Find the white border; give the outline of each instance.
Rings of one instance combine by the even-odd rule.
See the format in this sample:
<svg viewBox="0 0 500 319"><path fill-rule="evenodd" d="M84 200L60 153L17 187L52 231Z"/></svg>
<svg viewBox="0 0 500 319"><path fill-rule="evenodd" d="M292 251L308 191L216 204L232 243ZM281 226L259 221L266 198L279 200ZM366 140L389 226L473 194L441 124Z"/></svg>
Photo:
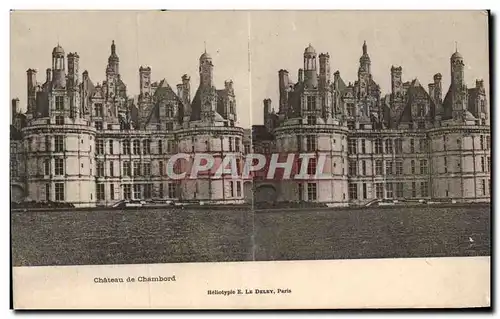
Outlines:
<svg viewBox="0 0 500 319"><path fill-rule="evenodd" d="M9 121L10 95L9 91L10 73L9 62L10 58L9 43L10 34L9 29L10 22L9 10L13 8L18 9L41 9L45 10L64 9L105 9L109 10L126 9L158 9L162 8L175 9L255 9L259 10L272 9L353 9L358 10L365 9L419 9L423 10L430 9L448 10L453 9L490 9L494 15L499 13L500 1L496 0L458 0L443 2L429 0L409 1L390 1L354 0L338 2L330 2L295 0L276 1L262 0L245 0L233 1L223 0L201 1L156 1L146 0L136 1L122 0L115 3L96 0L87 0L84 6L78 2L64 1L50 1L44 2L3 0L0 5L1 9L1 33L3 45L1 50L4 67L2 72L0 90L4 107L2 109L4 116L0 117L4 122L0 127L3 131L0 147L5 155L1 157L0 169L1 180L5 181L2 185L1 194L4 207L1 224L3 228L2 235L1 255L4 261L1 265L3 272L2 280L0 284L3 303L2 307L4 311L9 308L10 290L9 279L10 266L8 260L10 252L9 223L9 186L7 182L9 178L8 163L9 137ZM89 313L80 316L96 318L104 317L104 314ZM494 115L493 123L500 123L500 112L496 111ZM493 92L500 92L498 81L495 81L495 88L491 88ZM8 311L1 318L14 316L14 312ZM498 72L498 61L496 61L492 75ZM495 148L499 147L495 130L494 142ZM494 42L498 42L498 33L495 31ZM490 107L495 110L499 103ZM265 316L272 316L272 314L259 314ZM493 57L498 58L496 50ZM63 318L70 315L64 313ZM169 314L169 316L177 316L177 314ZM498 191L495 186L495 196ZM498 27L498 15L496 21ZM134 317L140 314L134 313ZM493 47L493 43L489 44Z"/></svg>

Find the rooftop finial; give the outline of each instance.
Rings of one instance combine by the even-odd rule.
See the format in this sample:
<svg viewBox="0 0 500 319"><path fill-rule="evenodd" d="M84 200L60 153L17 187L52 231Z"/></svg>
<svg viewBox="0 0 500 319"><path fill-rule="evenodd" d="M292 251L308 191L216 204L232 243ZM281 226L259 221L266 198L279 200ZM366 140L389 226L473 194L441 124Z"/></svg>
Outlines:
<svg viewBox="0 0 500 319"><path fill-rule="evenodd" d="M366 40L364 40L363 47L362 46L363 52L363 54L366 55L367 53L367 49Z"/></svg>
<svg viewBox="0 0 500 319"><path fill-rule="evenodd" d="M206 53L206 41L204 41L204 53Z"/></svg>
<svg viewBox="0 0 500 319"><path fill-rule="evenodd" d="M458 43L459 42L455 41L455 52L458 52Z"/></svg>

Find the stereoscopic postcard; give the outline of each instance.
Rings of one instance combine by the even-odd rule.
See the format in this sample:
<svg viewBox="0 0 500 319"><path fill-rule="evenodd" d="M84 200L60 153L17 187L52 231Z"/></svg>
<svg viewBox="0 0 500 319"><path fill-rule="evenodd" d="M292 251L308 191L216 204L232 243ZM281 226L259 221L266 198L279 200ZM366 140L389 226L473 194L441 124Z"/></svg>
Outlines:
<svg viewBox="0 0 500 319"><path fill-rule="evenodd" d="M490 307L491 211L491 166L489 36L489 11L15 11L11 13L11 53L10 198L13 302L15 309L321 309Z"/></svg>

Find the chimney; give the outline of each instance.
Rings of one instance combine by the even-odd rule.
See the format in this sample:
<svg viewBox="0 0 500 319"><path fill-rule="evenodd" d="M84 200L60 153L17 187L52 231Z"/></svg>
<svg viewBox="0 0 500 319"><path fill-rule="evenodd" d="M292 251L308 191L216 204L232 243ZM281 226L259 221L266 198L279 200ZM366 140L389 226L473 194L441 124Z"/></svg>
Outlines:
<svg viewBox="0 0 500 319"><path fill-rule="evenodd" d="M436 103L440 103L442 100L442 86L441 84L442 76L440 73L438 73L433 76L434 81L434 87L435 85L434 92L434 98Z"/></svg>
<svg viewBox="0 0 500 319"><path fill-rule="evenodd" d="M298 73L298 82L301 83L304 81L304 70L301 68L299 68Z"/></svg>
<svg viewBox="0 0 500 319"><path fill-rule="evenodd" d="M183 93L183 84L177 84L177 96L182 99Z"/></svg>
<svg viewBox="0 0 500 319"><path fill-rule="evenodd" d="M52 78L52 72L51 68L47 68L46 71L46 82L49 83L51 82Z"/></svg>
<svg viewBox="0 0 500 319"><path fill-rule="evenodd" d="M429 94L432 100L434 100L435 96L435 85L434 83L430 83L429 82L428 87Z"/></svg>
<svg viewBox="0 0 500 319"><path fill-rule="evenodd" d="M12 121L14 121L15 115L19 113L19 99L17 98L13 99L12 100L12 110L11 108L12 114Z"/></svg>
<svg viewBox="0 0 500 319"><path fill-rule="evenodd" d="M270 114L272 111L272 100L268 98L263 100L264 106L264 114Z"/></svg>

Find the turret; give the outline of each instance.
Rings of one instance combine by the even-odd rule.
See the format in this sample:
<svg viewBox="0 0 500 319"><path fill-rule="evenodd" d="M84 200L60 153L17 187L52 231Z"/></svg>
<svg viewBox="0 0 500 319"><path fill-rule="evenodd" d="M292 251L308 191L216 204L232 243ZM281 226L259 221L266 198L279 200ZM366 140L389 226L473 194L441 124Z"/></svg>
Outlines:
<svg viewBox="0 0 500 319"><path fill-rule="evenodd" d="M113 39L111 46L111 51L110 55L108 59L108 64L106 70L106 74L109 75L119 75L119 58L117 55L116 50L116 46L114 41Z"/></svg>
<svg viewBox="0 0 500 319"><path fill-rule="evenodd" d="M148 98L151 94L151 69L149 66L145 67L141 66L139 69L140 85L140 94L141 98Z"/></svg>
<svg viewBox="0 0 500 319"><path fill-rule="evenodd" d="M312 88L316 88L318 85L317 73L316 60L316 52L310 43L309 46L305 48L304 53L304 83L306 87Z"/></svg>
<svg viewBox="0 0 500 319"><path fill-rule="evenodd" d="M362 55L360 58L360 66L358 72L358 74L364 73L365 74L370 74L371 70L370 72L371 61L367 51L367 45L365 40L362 47Z"/></svg>
<svg viewBox="0 0 500 319"><path fill-rule="evenodd" d="M213 65L211 56L206 52L205 52L200 56L199 61L200 86L207 87L212 87L213 85Z"/></svg>
<svg viewBox="0 0 500 319"><path fill-rule="evenodd" d="M68 83L69 87L74 88L75 88L75 90L79 83L79 56L76 52L74 53L70 53L67 55L68 63Z"/></svg>
<svg viewBox="0 0 500 319"><path fill-rule="evenodd" d="M401 96L402 94L402 68L401 66L397 67L393 66L391 68L391 91L394 96Z"/></svg>
<svg viewBox="0 0 500 319"><path fill-rule="evenodd" d="M27 104L28 114L32 114L33 115L35 114L36 106L36 88L37 84L36 79L36 75L37 71L33 69L29 69L26 71L27 75Z"/></svg>
<svg viewBox="0 0 500 319"><path fill-rule="evenodd" d="M52 75L53 73L52 86L53 88L58 89L65 88L66 86L65 62L64 51L63 49L59 44L53 49L52 56Z"/></svg>

